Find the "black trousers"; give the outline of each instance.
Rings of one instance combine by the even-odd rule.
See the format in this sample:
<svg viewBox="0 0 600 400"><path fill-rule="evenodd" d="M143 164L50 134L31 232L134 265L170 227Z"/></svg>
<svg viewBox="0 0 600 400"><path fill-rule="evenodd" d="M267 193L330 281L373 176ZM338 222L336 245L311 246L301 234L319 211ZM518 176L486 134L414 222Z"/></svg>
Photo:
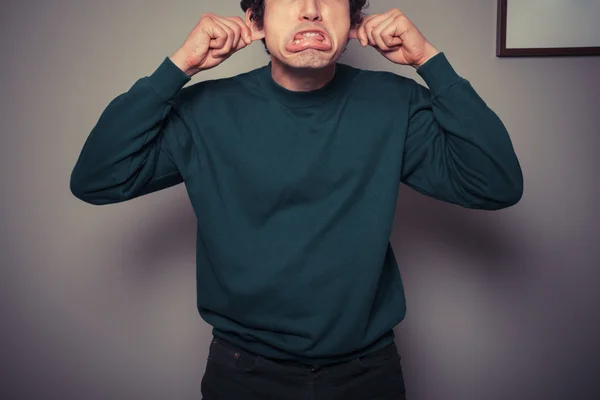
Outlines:
<svg viewBox="0 0 600 400"><path fill-rule="evenodd" d="M405 400L405 388L400 358L395 343L362 357L341 363L318 367L288 361L272 360L244 350L222 339L214 337L210 346L206 368L201 384L202 400Z"/></svg>

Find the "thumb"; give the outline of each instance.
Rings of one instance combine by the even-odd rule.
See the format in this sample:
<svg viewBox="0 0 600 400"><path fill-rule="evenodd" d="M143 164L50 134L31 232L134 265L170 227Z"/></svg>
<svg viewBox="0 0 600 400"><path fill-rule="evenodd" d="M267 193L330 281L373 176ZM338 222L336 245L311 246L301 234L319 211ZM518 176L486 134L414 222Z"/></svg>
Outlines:
<svg viewBox="0 0 600 400"><path fill-rule="evenodd" d="M358 29L353 28L349 30L348 39L358 39L357 30Z"/></svg>

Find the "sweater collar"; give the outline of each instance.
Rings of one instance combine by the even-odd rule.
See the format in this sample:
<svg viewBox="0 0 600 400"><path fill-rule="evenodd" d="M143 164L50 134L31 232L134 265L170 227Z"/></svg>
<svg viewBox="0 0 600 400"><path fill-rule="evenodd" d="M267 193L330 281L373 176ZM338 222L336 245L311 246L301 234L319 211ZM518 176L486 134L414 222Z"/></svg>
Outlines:
<svg viewBox="0 0 600 400"><path fill-rule="evenodd" d="M333 99L340 90L340 83L343 79L344 69L342 65L337 62L333 79L324 86L318 89L310 91L292 91L278 84L273 78L271 72L272 61L265 66L260 68L259 75L262 85L266 91L284 105L295 108L306 107L312 107L321 105Z"/></svg>

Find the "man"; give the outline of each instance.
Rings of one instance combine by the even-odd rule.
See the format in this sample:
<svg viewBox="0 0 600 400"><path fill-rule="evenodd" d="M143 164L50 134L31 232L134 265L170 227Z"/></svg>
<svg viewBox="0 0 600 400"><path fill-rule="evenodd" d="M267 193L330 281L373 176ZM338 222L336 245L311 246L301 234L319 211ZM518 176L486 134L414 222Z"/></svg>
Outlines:
<svg viewBox="0 0 600 400"><path fill-rule="evenodd" d="M522 173L508 134L498 117L402 12L396 9L362 18L365 0L242 0L246 18L204 15L180 48L149 76L142 78L107 106L86 142L71 176L72 194L86 202L99 205L125 201L184 182L197 218L197 305L200 314L214 329L201 389L204 399L404 399L405 389L393 329L405 316L405 301L402 281L389 240L400 182L437 199L470 208L492 210L513 206L522 197ZM205 81L183 88L192 76L219 64L257 39L263 41L272 60L266 66L230 78ZM358 39L363 47L372 46L390 62L415 67L429 88L394 73L360 70L337 62L350 39Z"/></svg>

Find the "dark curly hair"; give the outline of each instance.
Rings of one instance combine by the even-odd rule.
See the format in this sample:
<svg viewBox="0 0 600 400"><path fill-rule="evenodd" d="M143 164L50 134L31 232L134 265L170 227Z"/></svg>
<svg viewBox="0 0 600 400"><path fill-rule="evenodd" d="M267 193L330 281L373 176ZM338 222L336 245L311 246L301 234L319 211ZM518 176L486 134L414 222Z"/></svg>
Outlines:
<svg viewBox="0 0 600 400"><path fill-rule="evenodd" d="M241 0L240 5L244 13L249 9L251 10L251 14L250 19L255 22L259 29L263 29L263 22L265 7L265 0ZM367 0L349 0L350 6L350 17L351 27L357 26L362 20L364 16L363 9L369 6ZM263 38L262 41L266 49L266 42Z"/></svg>

